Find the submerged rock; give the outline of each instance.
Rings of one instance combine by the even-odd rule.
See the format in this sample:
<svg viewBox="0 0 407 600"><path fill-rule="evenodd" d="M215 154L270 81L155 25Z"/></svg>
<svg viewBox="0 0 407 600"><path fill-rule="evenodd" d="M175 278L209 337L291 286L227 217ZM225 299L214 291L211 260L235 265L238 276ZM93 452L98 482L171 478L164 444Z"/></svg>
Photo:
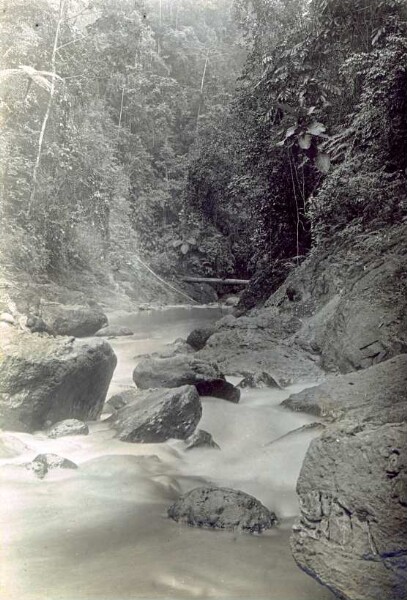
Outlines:
<svg viewBox="0 0 407 600"><path fill-rule="evenodd" d="M202 415L202 408L199 395L194 386L183 386L175 389L159 389L143 391L133 390L133 400L120 409L109 419L120 440L128 442L155 443L163 442L171 438L180 439L187 439L194 431ZM126 394L126 401L130 396L130 389Z"/></svg>
<svg viewBox="0 0 407 600"><path fill-rule="evenodd" d="M186 450L188 451L197 448L201 448L203 447L216 449L220 450L219 446L214 440L211 434L203 430L198 429L193 435L186 440L187 444Z"/></svg>
<svg viewBox="0 0 407 600"><path fill-rule="evenodd" d="M238 387L243 388L262 388L266 387L275 388L281 389L281 386L276 379L271 375L264 371L260 371L262 372L257 372L246 375L242 381L238 385Z"/></svg>
<svg viewBox="0 0 407 600"><path fill-rule="evenodd" d="M78 465L68 459L62 457L58 455L50 453L45 454L40 454L31 462L26 466L33 471L37 477L41 479L45 477L49 470L58 468L67 469L77 469Z"/></svg>
<svg viewBox="0 0 407 600"><path fill-rule="evenodd" d="M259 533L272 527L277 520L275 514L262 505L257 499L241 491L225 488L209 487L196 488L180 497L168 510L168 516L175 521L198 527L225 529L239 529L253 533Z"/></svg>
<svg viewBox="0 0 407 600"><path fill-rule="evenodd" d="M2 331L0 339L0 427L4 429L30 432L44 428L47 421L54 422L68 418L76 418L84 420L93 420L98 418L101 412L109 385L117 360L112 348L107 342L97 339L86 341L42 336L25 332L10 327Z"/></svg>
<svg viewBox="0 0 407 600"><path fill-rule="evenodd" d="M97 308L93 308L85 306L75 305L49 304L45 304L42 309L42 317L47 325L50 332L56 335L63 335L79 337L85 337L92 336L102 328L108 325L108 320L106 315Z"/></svg>
<svg viewBox="0 0 407 600"><path fill-rule="evenodd" d="M207 341L216 330L213 328L199 328L201 329L196 329L191 332L187 338L187 342L194 350L198 350L202 349L205 345Z"/></svg>
<svg viewBox="0 0 407 600"><path fill-rule="evenodd" d="M107 325L109 326L104 327L95 333L95 337L119 337L130 336L134 334L132 330L124 326Z"/></svg>
<svg viewBox="0 0 407 600"><path fill-rule="evenodd" d="M89 429L87 424L77 419L67 419L54 424L48 432L48 437L53 438L57 438L66 436L77 435L89 435Z"/></svg>

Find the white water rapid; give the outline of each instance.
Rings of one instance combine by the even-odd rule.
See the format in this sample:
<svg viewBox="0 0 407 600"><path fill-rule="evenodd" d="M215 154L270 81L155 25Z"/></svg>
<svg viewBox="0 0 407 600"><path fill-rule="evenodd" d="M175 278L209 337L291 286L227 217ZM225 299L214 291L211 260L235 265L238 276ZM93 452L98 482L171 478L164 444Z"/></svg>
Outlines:
<svg viewBox="0 0 407 600"><path fill-rule="evenodd" d="M289 546L290 527L298 510L295 492L295 484L309 442L316 435L312 430L296 432L282 439L278 438L314 420L308 416L287 411L279 406L280 402L299 387L281 391L272 389L244 390L239 405L212 398L203 398L203 416L199 427L211 433L222 450L198 449L187 452L183 441L172 441L162 444L131 444L118 441L103 421L90 424L91 435L49 440L44 433L30 434L4 432L0 434L0 521L1 533L0 600L90 600L228 598L263 600L330 600L332 595L299 570L291 556ZM277 514L280 524L262 536L195 529L177 524L166 517L166 509L180 493L207 482L242 490L254 495ZM155 351L198 326L204 326L220 317L219 309L201 308L174 308L134 315L116 313L110 317L110 323L126 325L137 331L134 336L111 340L119 361L111 387L112 393L132 384L131 375L138 355ZM79 470L52 470L42 481L22 465L44 451L56 453L77 463Z"/></svg>

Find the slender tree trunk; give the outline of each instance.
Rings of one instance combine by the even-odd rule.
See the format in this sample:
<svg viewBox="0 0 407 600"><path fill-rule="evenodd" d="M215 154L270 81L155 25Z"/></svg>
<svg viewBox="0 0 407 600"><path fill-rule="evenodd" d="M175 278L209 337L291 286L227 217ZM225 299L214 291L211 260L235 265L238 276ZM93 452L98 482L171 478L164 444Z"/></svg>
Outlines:
<svg viewBox="0 0 407 600"><path fill-rule="evenodd" d="M64 9L65 5L65 0L60 0L59 11L59 15L54 40L53 48L51 58L51 70L52 74L51 81L51 86L47 105L39 136L37 154L33 172L31 191L26 213L28 219L31 215L36 193L38 174L42 153L43 143L55 92L56 82L56 56L60 31L63 20Z"/></svg>
<svg viewBox="0 0 407 600"><path fill-rule="evenodd" d="M125 89L125 85L123 85L122 89L121 98L121 102L119 118L118 127L118 136L120 131L121 125L123 112L123 108Z"/></svg>
<svg viewBox="0 0 407 600"><path fill-rule="evenodd" d="M207 68L209 60L209 50L206 55L201 83L199 100L197 116L196 127L196 132L198 132L200 114L201 112L201 108L202 98L204 87Z"/></svg>

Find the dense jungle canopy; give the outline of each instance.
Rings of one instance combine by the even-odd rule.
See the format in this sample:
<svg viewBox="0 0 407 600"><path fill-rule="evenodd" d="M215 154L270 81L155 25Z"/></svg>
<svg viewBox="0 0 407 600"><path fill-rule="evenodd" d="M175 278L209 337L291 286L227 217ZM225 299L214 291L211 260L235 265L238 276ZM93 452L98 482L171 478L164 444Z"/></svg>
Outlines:
<svg viewBox="0 0 407 600"><path fill-rule="evenodd" d="M182 273L257 278L265 297L310 250L333 236L352 236L402 220L406 197L407 137L407 8L401 0L1 0L1 211L1 265L35 279L89 271L101 278L138 256L163 278L176 279Z"/></svg>

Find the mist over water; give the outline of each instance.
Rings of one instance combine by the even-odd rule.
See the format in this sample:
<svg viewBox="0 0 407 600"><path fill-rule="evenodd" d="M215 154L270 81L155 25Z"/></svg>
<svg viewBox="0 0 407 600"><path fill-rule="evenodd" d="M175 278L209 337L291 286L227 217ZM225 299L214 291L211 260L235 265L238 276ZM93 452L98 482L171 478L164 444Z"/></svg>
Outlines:
<svg viewBox="0 0 407 600"><path fill-rule="evenodd" d="M295 485L305 452L315 432L301 431L279 440L283 435L314 420L307 416L287 411L279 406L282 400L300 387L287 390L244 390L238 406L215 398L203 398L203 416L199 427L211 433L222 450L200 449L185 452L185 442L173 440L163 444L127 444L114 439L114 434L103 421L90 423L90 436L49 439L43 433L31 434L3 432L0 439L0 513L2 537L0 576L2 589L0 597L9 600L119 600L124 598L247 598L277 600L328 600L332 595L298 569L291 557L288 540L293 519L298 512ZM204 483L233 487L254 495L277 514L280 525L261 536L190 528L176 524L166 517L167 508L179 494ZM167 343L219 318L219 309L183 309L133 315L117 314L111 316L110 323L127 325L137 332L134 336L111 341L120 360L111 387L112 393L131 384L131 374L139 355L161 349ZM77 462L79 470L53 470L42 481L22 466L41 452L53 452Z"/></svg>

